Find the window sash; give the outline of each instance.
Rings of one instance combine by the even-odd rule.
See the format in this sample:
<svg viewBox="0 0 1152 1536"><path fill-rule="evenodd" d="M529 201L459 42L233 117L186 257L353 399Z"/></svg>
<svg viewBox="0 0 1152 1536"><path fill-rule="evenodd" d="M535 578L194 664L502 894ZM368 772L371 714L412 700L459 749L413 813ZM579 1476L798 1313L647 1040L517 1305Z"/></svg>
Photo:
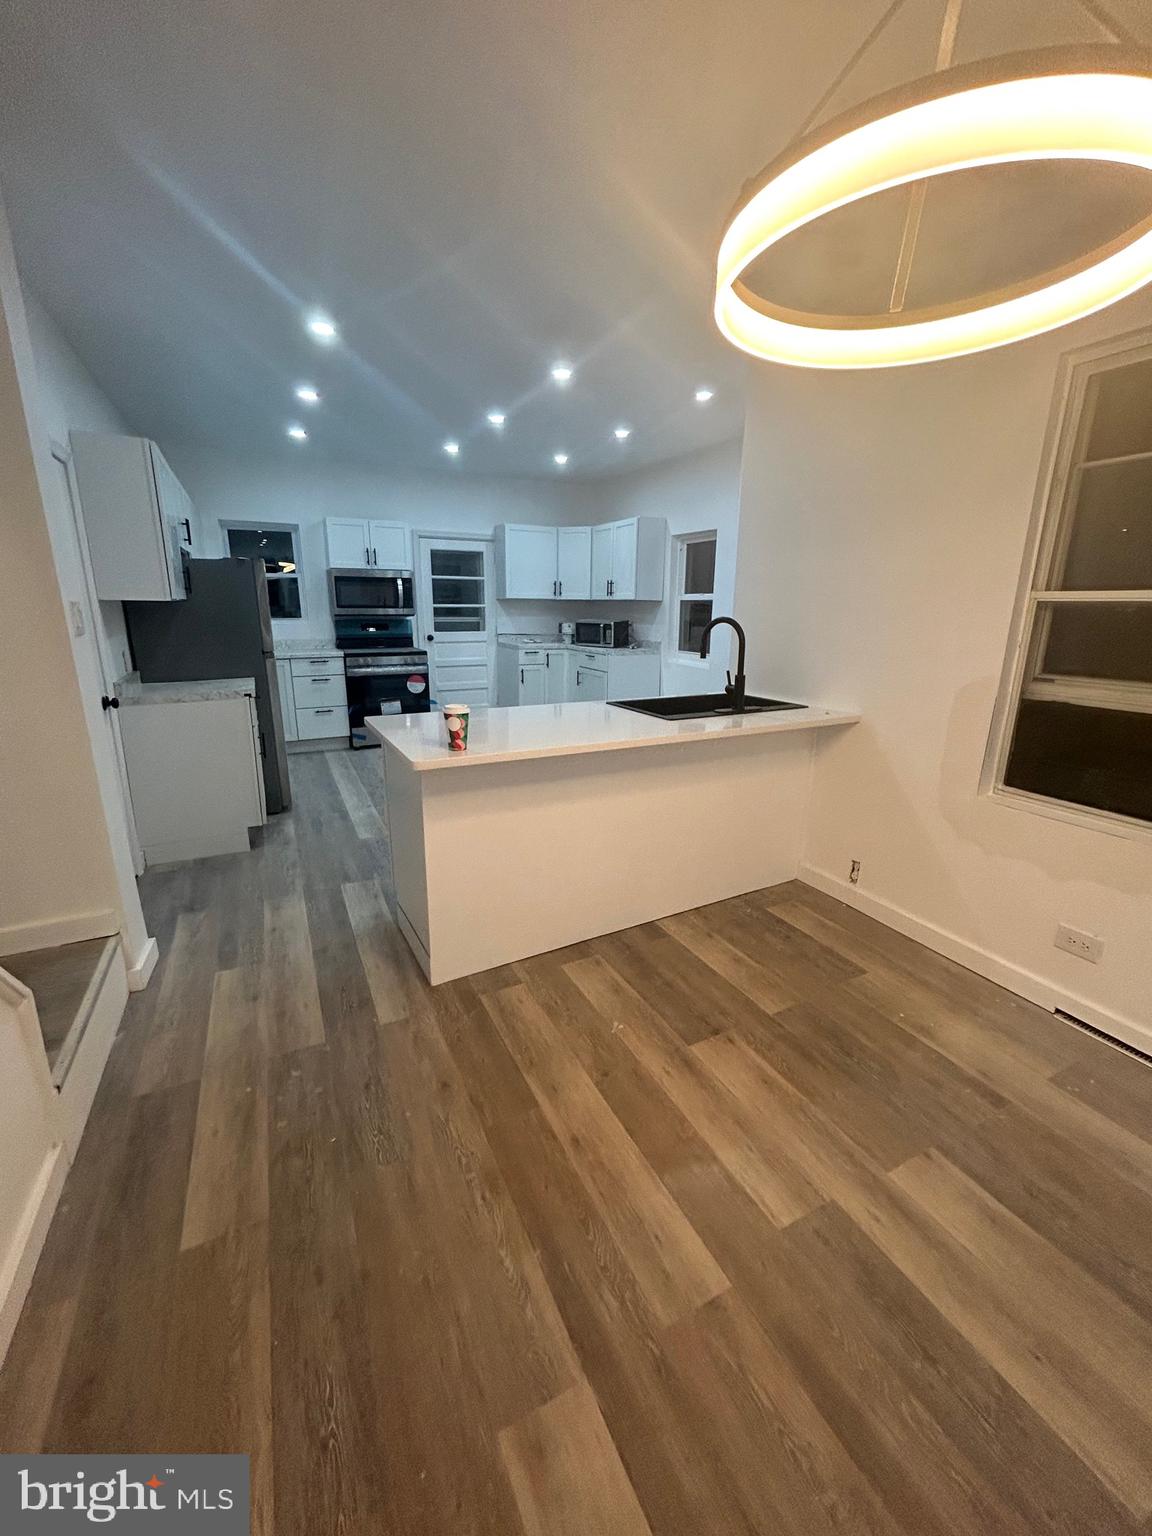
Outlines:
<svg viewBox="0 0 1152 1536"><path fill-rule="evenodd" d="M1068 821L1091 825L1109 824L1141 837L1152 835L1152 823L1070 801L1061 801L1004 783L1021 703L1025 699L1067 703L1103 709L1152 713L1152 684L1049 674L1039 670L1046 635L1045 608L1060 604L1152 604L1152 589L1090 590L1057 587L1074 526L1081 471L1090 466L1152 458L1152 450L1096 459L1086 458L1086 447L1092 424L1091 399L1095 380L1112 369L1152 359L1152 342L1124 345L1112 341L1065 359L1063 382L1057 392L1048 461L1031 536L1031 556L1022 585L1015 629L1016 643L1010 649L985 765L984 790Z"/></svg>

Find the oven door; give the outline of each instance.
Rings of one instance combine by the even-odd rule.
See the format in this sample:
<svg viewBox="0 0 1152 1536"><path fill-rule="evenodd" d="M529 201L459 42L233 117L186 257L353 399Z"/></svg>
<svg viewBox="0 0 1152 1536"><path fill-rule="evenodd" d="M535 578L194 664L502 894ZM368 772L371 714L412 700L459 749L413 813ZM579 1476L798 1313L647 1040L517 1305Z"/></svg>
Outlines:
<svg viewBox="0 0 1152 1536"><path fill-rule="evenodd" d="M328 573L331 610L333 617L348 616L411 616L414 612L414 586L411 572L362 569L332 568Z"/></svg>
<svg viewBox="0 0 1152 1536"><path fill-rule="evenodd" d="M351 746L356 749L380 745L364 728L365 717L430 711L429 675L426 662L416 665L399 663L383 656L378 664L362 670L348 665L346 679Z"/></svg>

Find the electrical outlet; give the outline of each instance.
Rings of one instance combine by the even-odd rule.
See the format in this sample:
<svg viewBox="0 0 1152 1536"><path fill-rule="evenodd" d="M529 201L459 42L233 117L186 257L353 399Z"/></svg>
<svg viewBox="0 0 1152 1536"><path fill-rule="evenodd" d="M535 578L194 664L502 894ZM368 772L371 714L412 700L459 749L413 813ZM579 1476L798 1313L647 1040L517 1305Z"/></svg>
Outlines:
<svg viewBox="0 0 1152 1536"><path fill-rule="evenodd" d="M1060 924L1056 931L1055 946L1092 963L1098 963L1103 953L1103 941L1099 938Z"/></svg>
<svg viewBox="0 0 1152 1536"><path fill-rule="evenodd" d="M849 876L849 883L856 885L859 881L861 870L861 861L857 859L852 859Z"/></svg>

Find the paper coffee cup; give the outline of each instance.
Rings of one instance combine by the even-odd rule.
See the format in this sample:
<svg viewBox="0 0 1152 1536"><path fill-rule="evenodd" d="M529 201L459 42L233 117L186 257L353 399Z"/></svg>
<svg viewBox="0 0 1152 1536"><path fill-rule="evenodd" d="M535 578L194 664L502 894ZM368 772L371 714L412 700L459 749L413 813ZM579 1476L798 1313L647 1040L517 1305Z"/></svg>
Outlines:
<svg viewBox="0 0 1152 1536"><path fill-rule="evenodd" d="M458 703L446 703L443 707L443 713L448 735L449 751L467 751L470 710L468 704Z"/></svg>

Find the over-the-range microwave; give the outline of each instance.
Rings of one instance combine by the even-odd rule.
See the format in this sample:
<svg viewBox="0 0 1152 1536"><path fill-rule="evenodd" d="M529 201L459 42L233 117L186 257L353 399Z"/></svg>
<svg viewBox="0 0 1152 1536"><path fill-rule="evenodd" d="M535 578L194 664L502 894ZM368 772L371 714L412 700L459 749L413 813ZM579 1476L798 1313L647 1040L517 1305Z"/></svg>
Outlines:
<svg viewBox="0 0 1152 1536"><path fill-rule="evenodd" d="M331 611L334 618L364 616L411 616L415 612L413 576L410 571L369 568L329 568L328 579Z"/></svg>
<svg viewBox="0 0 1152 1536"><path fill-rule="evenodd" d="M574 625L573 643L577 645L586 645L622 648L630 646L630 620L623 619L606 621L576 621Z"/></svg>

